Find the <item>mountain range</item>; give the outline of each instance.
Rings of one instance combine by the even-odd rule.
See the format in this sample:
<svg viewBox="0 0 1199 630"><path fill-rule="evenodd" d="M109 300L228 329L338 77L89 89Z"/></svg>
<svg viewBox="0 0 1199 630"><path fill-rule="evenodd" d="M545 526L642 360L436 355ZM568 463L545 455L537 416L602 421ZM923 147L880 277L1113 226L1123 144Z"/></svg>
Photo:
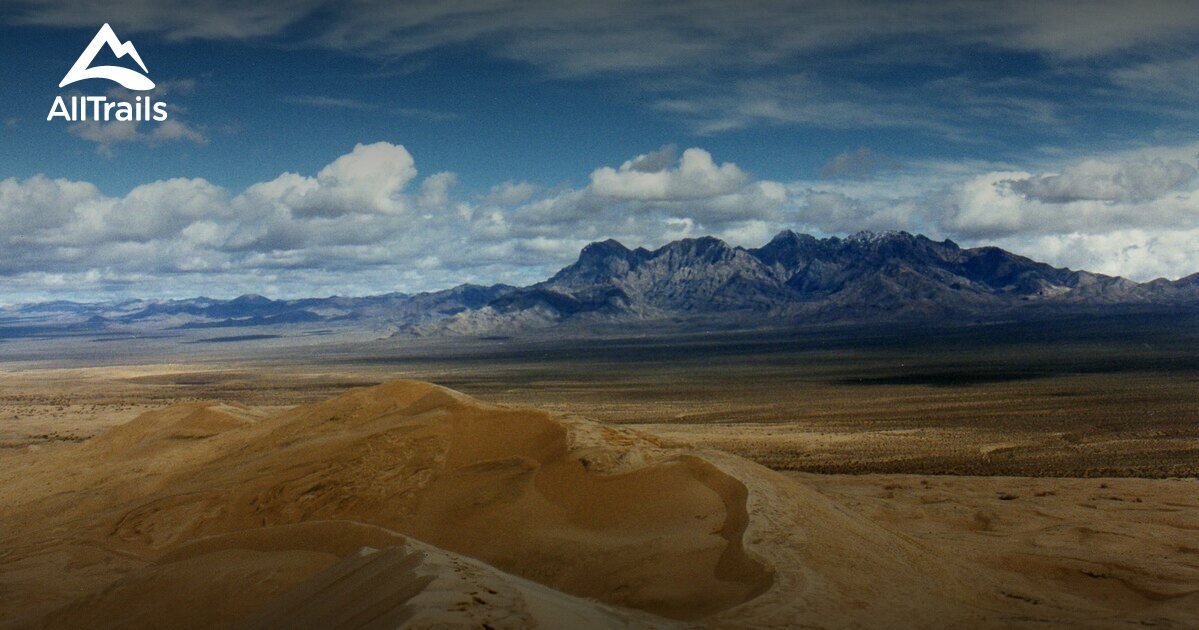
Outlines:
<svg viewBox="0 0 1199 630"><path fill-rule="evenodd" d="M995 247L961 248L955 243L902 232L862 232L843 238L822 238L785 230L760 248L735 247L713 237L681 239L654 250L631 249L614 240L592 243L582 250L577 261L543 281L526 287L465 285L430 293L278 300L248 294L228 301L205 298L163 301L141 300L107 303L48 302L0 309L0 338L52 334L56 330L168 331L172 330L293 326L356 327L394 335L494 335L556 327L651 324L688 329L715 325L749 327L823 321L985 319L1040 313L1091 311L1135 306L1199 307L1199 273L1174 281L1161 279L1140 283L1124 278L1058 268Z"/></svg>

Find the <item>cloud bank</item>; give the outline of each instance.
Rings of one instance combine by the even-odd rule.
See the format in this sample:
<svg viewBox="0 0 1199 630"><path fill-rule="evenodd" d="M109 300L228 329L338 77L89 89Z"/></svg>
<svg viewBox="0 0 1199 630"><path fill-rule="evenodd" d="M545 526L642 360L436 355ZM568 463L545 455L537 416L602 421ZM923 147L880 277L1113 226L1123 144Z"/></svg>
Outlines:
<svg viewBox="0 0 1199 630"><path fill-rule="evenodd" d="M1142 279L1178 277L1199 271L1199 145L1150 148L1077 160L1039 171L938 164L910 165L848 180L766 181L695 146L680 152L669 146L592 170L581 187L547 187L527 182L501 182L483 194L459 194L454 173L420 174L416 160L403 145L381 142L357 145L312 175L287 173L234 192L197 177L148 182L114 198L91 183L39 176L0 180L0 275L9 289L3 301L75 297L227 295L253 291L283 296L427 290L465 282L530 282L571 261L586 242L608 238L653 248L676 238L712 234L751 247L785 228L835 235L865 229L904 229L957 240L964 245L992 243L1050 263Z"/></svg>

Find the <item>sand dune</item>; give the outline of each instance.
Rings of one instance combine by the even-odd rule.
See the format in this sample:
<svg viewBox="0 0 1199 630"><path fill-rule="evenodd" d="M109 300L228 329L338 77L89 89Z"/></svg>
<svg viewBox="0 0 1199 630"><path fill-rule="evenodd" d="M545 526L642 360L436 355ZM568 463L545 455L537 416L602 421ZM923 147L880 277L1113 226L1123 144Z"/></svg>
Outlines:
<svg viewBox="0 0 1199 630"><path fill-rule="evenodd" d="M568 624L571 628L672 627L674 623L580 599L499 571L483 563L426 545L385 529L351 521L313 521L205 537L179 547L157 561L55 611L39 622L46 627L277 628L393 628L403 624L412 627L530 627Z"/></svg>
<svg viewBox="0 0 1199 630"><path fill-rule="evenodd" d="M191 402L151 412L91 440L6 458L0 484L6 524L0 535L0 619L15 627L378 627L488 624L493 627L665 627L681 622L734 627L965 627L1056 624L1118 627L1140 619L1138 608L1095 611L1059 592L1029 593L1030 583L988 572L834 501L801 478L789 477L725 453L687 448L624 429L532 410L488 405L439 386L400 380L267 416L247 407ZM1187 620L1185 588L1153 611L1156 620Z"/></svg>
<svg viewBox="0 0 1199 630"><path fill-rule="evenodd" d="M574 446L570 424L542 412L486 406L449 390L411 381L360 390L263 420L229 406L187 404L144 415L89 442L18 464L1 495L18 512L4 544L18 563L45 562L47 569L67 569L83 555L94 555L78 580L97 586L205 536L318 520L352 520L388 528L570 593L679 618L695 618L744 601L770 586L770 570L743 550L740 536L747 522L744 486L701 458L667 451L634 434L619 433L620 444ZM85 585L59 584L62 594L45 593L46 586L33 575L25 587L43 592L24 594L51 604ZM158 566L168 576L180 562L226 562L234 559L208 555ZM316 557L302 557L294 572L317 567ZM229 569L254 575L253 562ZM351 552L344 547L328 558Z"/></svg>

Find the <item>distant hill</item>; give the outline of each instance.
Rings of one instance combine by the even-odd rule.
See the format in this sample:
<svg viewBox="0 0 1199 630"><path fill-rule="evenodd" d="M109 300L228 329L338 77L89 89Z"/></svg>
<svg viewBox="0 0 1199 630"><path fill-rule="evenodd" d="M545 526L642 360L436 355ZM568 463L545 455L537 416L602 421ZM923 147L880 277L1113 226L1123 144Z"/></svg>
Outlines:
<svg viewBox="0 0 1199 630"><path fill-rule="evenodd" d="M631 249L614 240L592 243L581 250L578 260L544 281L525 287L464 285L441 291L413 294L274 300L250 294L233 299L142 300L89 304L58 301L0 309L0 338L93 334L99 331L133 333L211 328L322 327L363 329L386 335L501 335L565 325L575 326L652 324L686 330L710 326L737 327L773 326L823 321L989 319L1031 313L1049 315L1139 307L1199 308L1199 273L1174 281L1161 279L1140 283L1123 278L1059 268L994 247L962 248L950 240L938 241L904 232L862 232L846 237L819 238L784 230L760 248L735 247L713 237L677 240L655 250Z"/></svg>
<svg viewBox="0 0 1199 630"><path fill-rule="evenodd" d="M0 308L0 338L54 337L103 333L136 335L145 333L230 328L268 327L293 329L298 327L355 328L389 334L399 328L430 323L469 310L483 307L515 288L507 285L480 286L467 284L441 291L413 294L394 293L363 297L338 297L274 300L258 295L244 295L227 301L204 297L176 300L129 300L116 302L82 303L59 301Z"/></svg>

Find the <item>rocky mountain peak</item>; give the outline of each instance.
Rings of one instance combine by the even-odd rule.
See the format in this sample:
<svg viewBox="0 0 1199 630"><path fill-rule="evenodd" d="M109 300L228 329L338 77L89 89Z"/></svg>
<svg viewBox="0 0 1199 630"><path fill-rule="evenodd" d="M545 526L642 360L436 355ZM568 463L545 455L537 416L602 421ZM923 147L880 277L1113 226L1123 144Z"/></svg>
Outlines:
<svg viewBox="0 0 1199 630"><path fill-rule="evenodd" d="M607 239L607 240L590 243L581 250L580 255L580 260L587 259L599 259L611 256L616 256L623 257L631 253L631 250L615 239Z"/></svg>
<svg viewBox="0 0 1199 630"><path fill-rule="evenodd" d="M876 231L863 230L852 234L844 240L857 243L869 243L892 242L900 241L905 242L909 242L918 238L905 231L894 230Z"/></svg>

